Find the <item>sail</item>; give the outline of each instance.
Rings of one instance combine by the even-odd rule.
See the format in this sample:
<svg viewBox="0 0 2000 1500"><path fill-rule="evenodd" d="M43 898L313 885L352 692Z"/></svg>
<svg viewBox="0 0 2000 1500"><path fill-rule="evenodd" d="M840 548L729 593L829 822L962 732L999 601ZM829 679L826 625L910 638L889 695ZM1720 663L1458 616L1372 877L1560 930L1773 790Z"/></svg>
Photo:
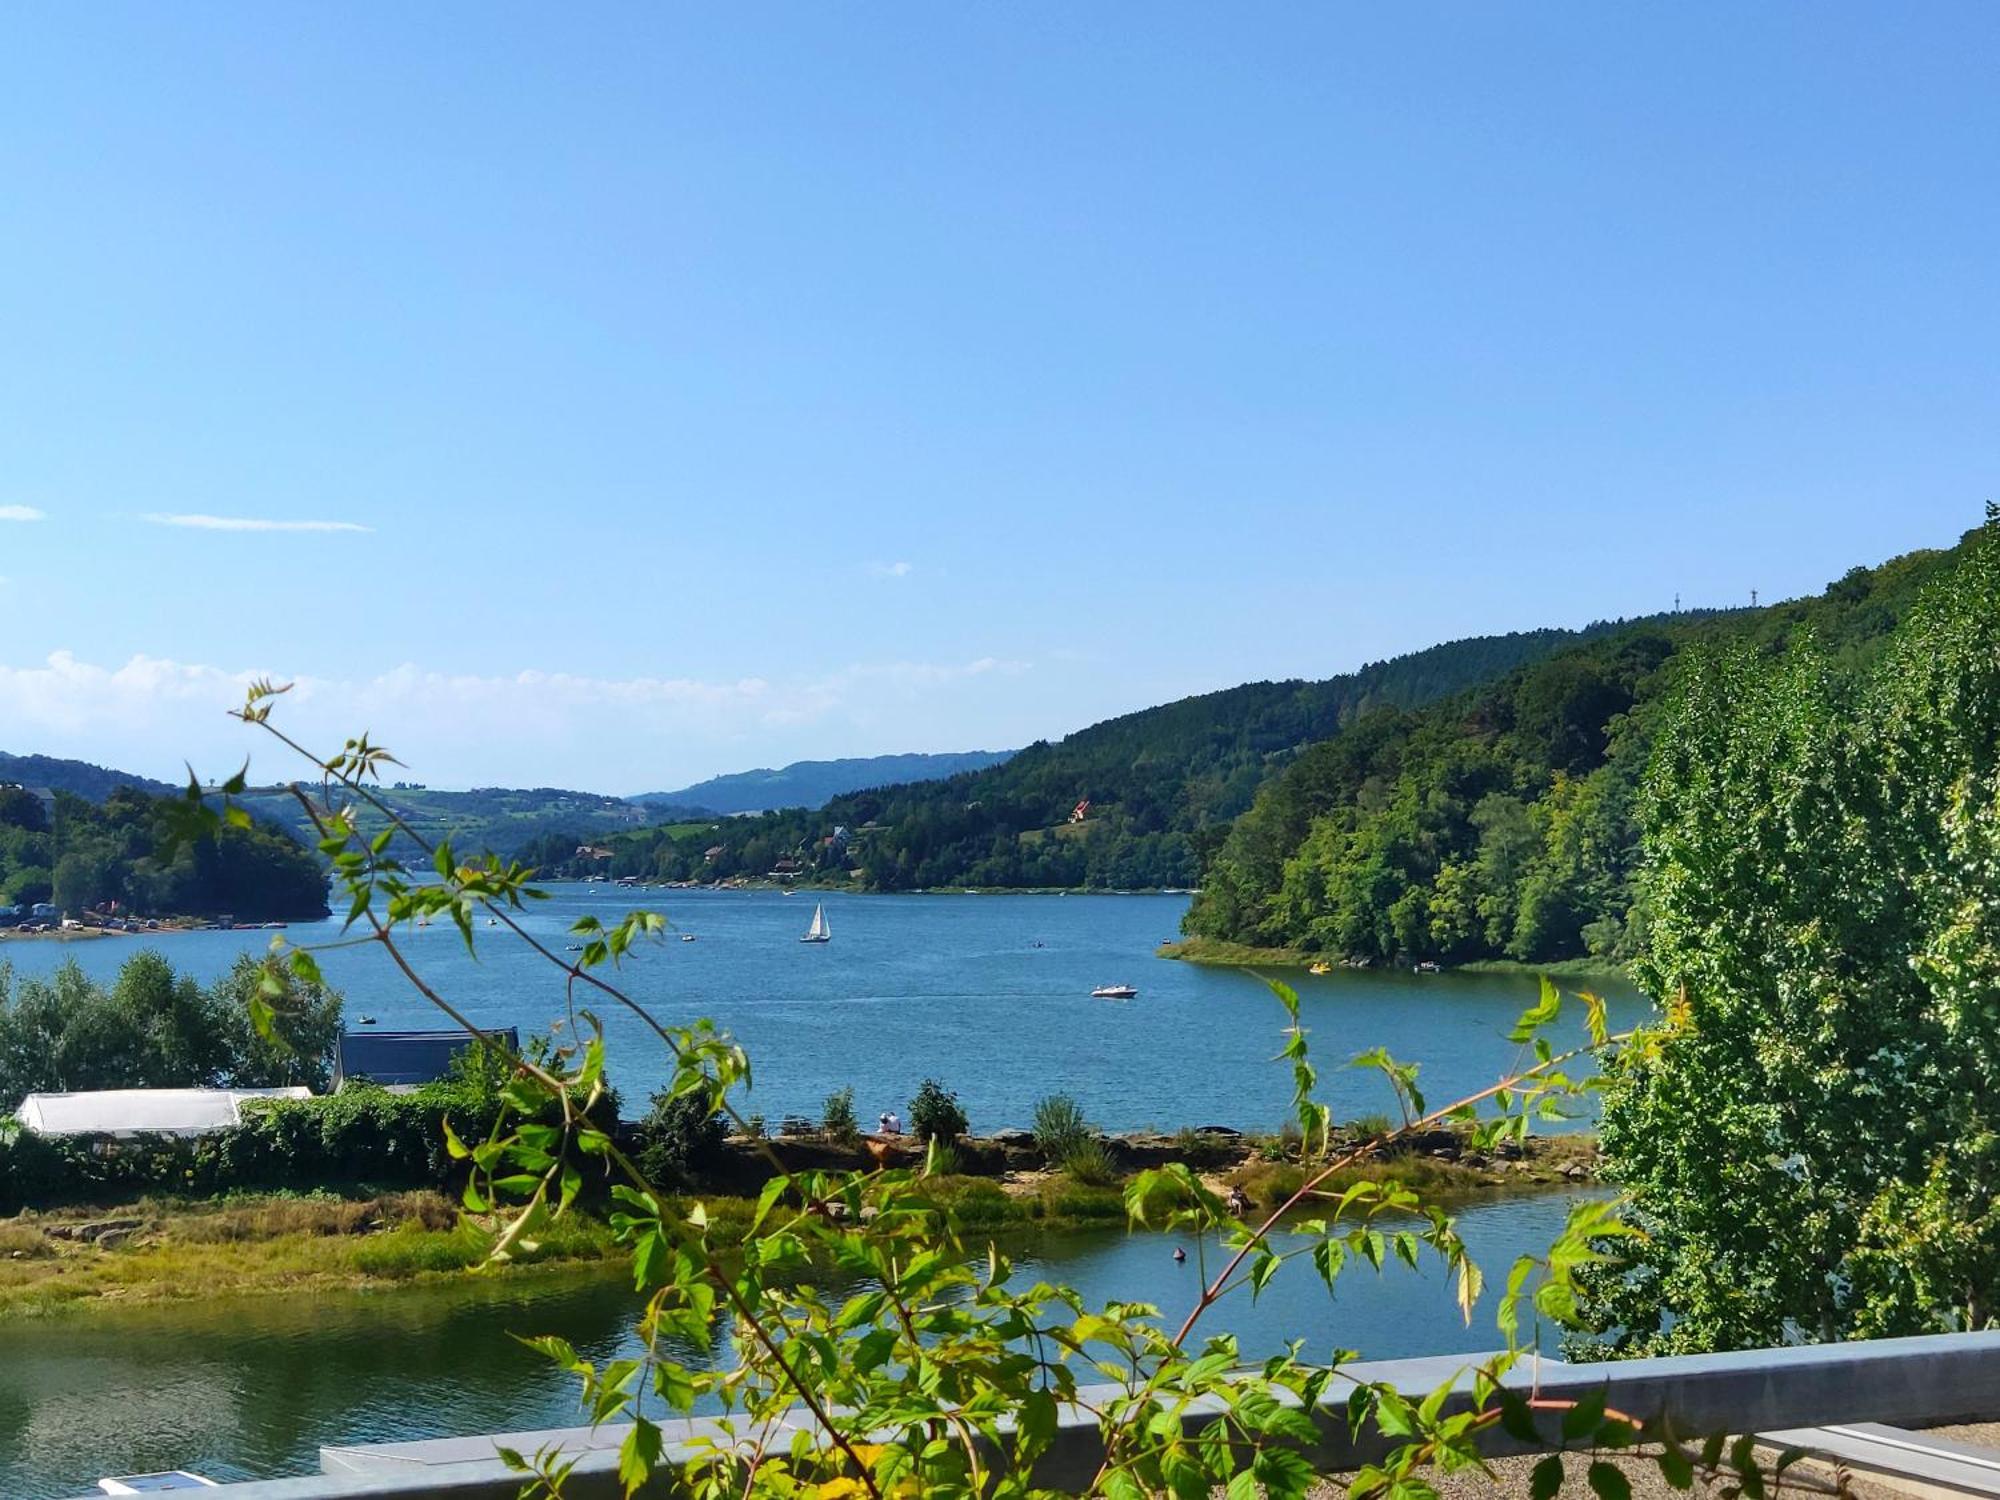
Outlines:
<svg viewBox="0 0 2000 1500"><path fill-rule="evenodd" d="M830 929L824 913L823 905L816 903L814 916L807 935L810 939L823 940L830 938Z"/></svg>

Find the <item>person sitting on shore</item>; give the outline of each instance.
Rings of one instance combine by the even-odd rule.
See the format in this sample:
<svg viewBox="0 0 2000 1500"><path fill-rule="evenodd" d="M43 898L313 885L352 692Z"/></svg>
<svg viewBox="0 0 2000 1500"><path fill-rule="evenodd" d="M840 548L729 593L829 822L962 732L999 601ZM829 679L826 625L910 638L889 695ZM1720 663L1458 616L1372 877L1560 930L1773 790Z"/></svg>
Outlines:
<svg viewBox="0 0 2000 1500"><path fill-rule="evenodd" d="M891 1110L882 1114L879 1118L879 1127L882 1134L890 1136L899 1136L903 1133L900 1118Z"/></svg>

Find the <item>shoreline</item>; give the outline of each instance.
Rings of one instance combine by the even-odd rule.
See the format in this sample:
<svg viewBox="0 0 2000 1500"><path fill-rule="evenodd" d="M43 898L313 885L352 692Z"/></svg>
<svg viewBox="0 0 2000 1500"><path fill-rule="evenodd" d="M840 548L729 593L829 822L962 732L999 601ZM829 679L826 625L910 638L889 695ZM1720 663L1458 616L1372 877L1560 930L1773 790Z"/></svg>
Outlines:
<svg viewBox="0 0 2000 1500"><path fill-rule="evenodd" d="M1204 966L1285 969L1309 969L1314 963L1331 963L1334 973L1384 973L1409 971L1406 964L1347 966L1326 953L1294 948L1257 946L1199 937L1165 942L1156 949L1154 957ZM1562 978L1595 977L1629 979L1627 967L1614 961L1589 958L1578 958L1535 963L1506 959L1481 959L1459 964L1439 964L1438 973L1543 975Z"/></svg>
<svg viewBox="0 0 2000 1500"><path fill-rule="evenodd" d="M606 1222L581 1209L543 1231L536 1255L500 1267L485 1263L492 1233L462 1214L456 1201L433 1189L378 1193L359 1186L346 1190L230 1195L208 1199L143 1196L122 1204L29 1209L0 1221L0 1324L99 1308L332 1291L384 1291L479 1276L507 1277L623 1270L626 1256ZM1579 1134L1535 1137L1511 1155L1469 1158L1435 1143L1342 1171L1325 1185L1334 1193L1360 1180L1400 1179L1445 1208L1589 1187L1594 1181L1595 1138ZM969 1236L1032 1242L1042 1234L1095 1229L1152 1232L1131 1228L1123 1197L1126 1173L1091 1183L1045 1167L1019 1167L992 1174L937 1178L932 1190L955 1210ZM1183 1159L1218 1196L1238 1188L1258 1213L1277 1207L1302 1184L1305 1168L1246 1138L1225 1158ZM729 1191L696 1193L717 1236L730 1241L745 1236L756 1212L756 1197L732 1183Z"/></svg>

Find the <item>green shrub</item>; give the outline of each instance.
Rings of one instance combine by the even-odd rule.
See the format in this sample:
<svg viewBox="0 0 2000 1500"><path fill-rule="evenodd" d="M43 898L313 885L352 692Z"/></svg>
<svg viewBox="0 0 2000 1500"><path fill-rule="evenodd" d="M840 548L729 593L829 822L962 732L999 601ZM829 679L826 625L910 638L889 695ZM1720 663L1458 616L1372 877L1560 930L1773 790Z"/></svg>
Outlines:
<svg viewBox="0 0 2000 1500"><path fill-rule="evenodd" d="M1094 1220L1122 1220L1127 1216L1122 1194L1110 1188L1083 1184L1059 1179L1047 1189L1043 1200L1047 1214L1059 1217Z"/></svg>
<svg viewBox="0 0 2000 1500"><path fill-rule="evenodd" d="M988 1180L977 1178L969 1178L947 1184L938 1184L934 1189L937 1196L948 1204L966 1226L986 1227L1018 1221L1022 1216L1022 1210L1000 1186Z"/></svg>
<svg viewBox="0 0 2000 1500"><path fill-rule="evenodd" d="M1104 1142L1097 1137L1087 1135L1073 1143L1059 1161L1060 1168L1075 1182L1087 1186L1107 1187L1118 1180L1117 1167Z"/></svg>
<svg viewBox="0 0 2000 1500"><path fill-rule="evenodd" d="M928 1177L950 1177L962 1175L964 1171L964 1160L957 1146L947 1139L940 1137L931 1140L928 1146L924 1175Z"/></svg>
<svg viewBox="0 0 2000 1500"><path fill-rule="evenodd" d="M640 1125L637 1164L650 1181L665 1186L688 1187L719 1158L727 1133L727 1117L715 1109L705 1090L676 1096L663 1093L654 1095L651 1112Z"/></svg>
<svg viewBox="0 0 2000 1500"><path fill-rule="evenodd" d="M919 1141L941 1140L949 1143L967 1132L968 1120L954 1093L946 1090L935 1079L925 1078L910 1105L911 1126Z"/></svg>
<svg viewBox="0 0 2000 1500"><path fill-rule="evenodd" d="M1082 1142L1091 1138L1092 1132L1079 1104L1067 1094L1053 1094L1038 1100L1034 1109L1033 1136L1046 1164L1057 1165Z"/></svg>
<svg viewBox="0 0 2000 1500"><path fill-rule="evenodd" d="M1257 1208L1269 1210L1286 1201L1305 1182L1305 1174L1300 1167L1287 1163L1272 1163L1249 1166L1234 1176L1233 1182Z"/></svg>
<svg viewBox="0 0 2000 1500"><path fill-rule="evenodd" d="M860 1133L854 1109L854 1089L850 1086L842 1088L827 1096L824 1102L821 1120L821 1131L828 1139L838 1144L851 1147L859 1143Z"/></svg>

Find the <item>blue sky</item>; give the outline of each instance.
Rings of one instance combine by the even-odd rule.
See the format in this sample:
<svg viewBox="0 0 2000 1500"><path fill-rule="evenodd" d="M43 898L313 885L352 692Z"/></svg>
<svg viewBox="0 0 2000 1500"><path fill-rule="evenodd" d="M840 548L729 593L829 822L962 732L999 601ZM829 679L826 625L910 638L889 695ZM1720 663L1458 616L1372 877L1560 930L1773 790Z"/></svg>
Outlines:
<svg viewBox="0 0 2000 1500"><path fill-rule="evenodd" d="M1977 520L2000 462L2000 6L682 6L16 7L0 24L0 748L70 754L153 773L229 764L245 738L221 716L246 673L299 679L290 721L316 738L367 726L436 784L557 783L628 792L806 756L1003 746L1250 677L1321 676L1457 635L1814 590L1853 564L1951 540Z"/></svg>

